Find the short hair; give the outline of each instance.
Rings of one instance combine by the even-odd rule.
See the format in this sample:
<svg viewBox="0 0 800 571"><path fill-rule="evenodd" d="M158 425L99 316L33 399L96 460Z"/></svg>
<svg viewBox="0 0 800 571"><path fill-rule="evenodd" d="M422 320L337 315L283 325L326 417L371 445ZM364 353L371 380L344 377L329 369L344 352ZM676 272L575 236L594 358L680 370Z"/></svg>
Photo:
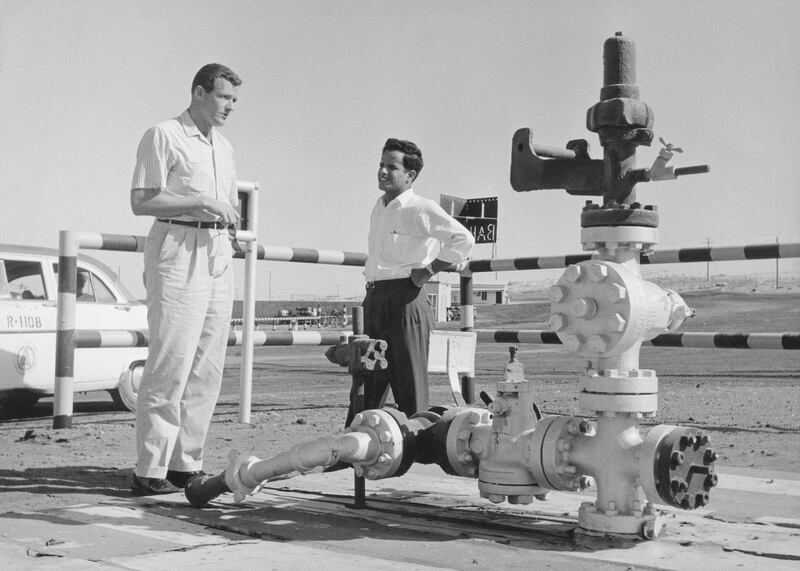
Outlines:
<svg viewBox="0 0 800 571"><path fill-rule="evenodd" d="M228 67L221 64L211 63L203 66L196 74L193 80L191 89L192 93L198 85L203 87L205 91L210 92L214 91L216 79L221 78L227 80L235 87L241 85L242 81L238 75Z"/></svg>
<svg viewBox="0 0 800 571"><path fill-rule="evenodd" d="M393 138L389 138L385 143L382 152L393 151L398 151L403 153L403 167L407 170L412 170L416 172L418 176L424 165L421 150L413 142Z"/></svg>

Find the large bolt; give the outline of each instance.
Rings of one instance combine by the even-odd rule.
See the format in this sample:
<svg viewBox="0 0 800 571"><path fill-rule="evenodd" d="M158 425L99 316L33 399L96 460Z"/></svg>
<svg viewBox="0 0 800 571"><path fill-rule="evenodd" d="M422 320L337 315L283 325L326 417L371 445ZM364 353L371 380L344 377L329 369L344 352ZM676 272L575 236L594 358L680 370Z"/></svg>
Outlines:
<svg viewBox="0 0 800 571"><path fill-rule="evenodd" d="M626 324L626 320L618 312L613 315L606 320L606 326L609 331L614 332L622 332Z"/></svg>
<svg viewBox="0 0 800 571"><path fill-rule="evenodd" d="M682 452L676 450L672 452L671 459L671 463L673 467L683 464L685 457Z"/></svg>
<svg viewBox="0 0 800 571"><path fill-rule="evenodd" d="M567 280L573 283L579 281L582 273L581 267L575 264L572 264L567 267L564 272L563 277Z"/></svg>
<svg viewBox="0 0 800 571"><path fill-rule="evenodd" d="M566 315L558 313L551 314L548 319L548 322L552 330L557 332L563 330L566 326L568 322Z"/></svg>
<svg viewBox="0 0 800 571"><path fill-rule="evenodd" d="M599 263L592 263L588 268L587 274L590 279L595 282L601 282L607 278L608 274L608 269L606 265Z"/></svg>
<svg viewBox="0 0 800 571"><path fill-rule="evenodd" d="M593 422L586 420L581 420L579 424L579 432L590 436L594 436L596 432L595 426Z"/></svg>
<svg viewBox="0 0 800 571"><path fill-rule="evenodd" d="M570 264L564 272L564 279L574 283L580 281L583 271L579 265L575 264Z"/></svg>
<svg viewBox="0 0 800 571"><path fill-rule="evenodd" d="M509 495L507 499L510 504L522 504L526 505L532 503L534 497L530 495Z"/></svg>
<svg viewBox="0 0 800 571"><path fill-rule="evenodd" d="M596 334L590 336L587 341L587 346L590 351L594 353L604 353L608 348L608 343L606 338L604 335Z"/></svg>
<svg viewBox="0 0 800 571"><path fill-rule="evenodd" d="M718 454L709 448L705 450L704 456L703 460L704 464L710 464L714 462L718 459Z"/></svg>
<svg viewBox="0 0 800 571"><path fill-rule="evenodd" d="M505 496L504 495L496 494L487 494L486 497L490 502L497 504L501 503L505 500Z"/></svg>
<svg viewBox="0 0 800 571"><path fill-rule="evenodd" d="M713 473L714 474L708 474L704 480L703 486L705 490L709 490L714 487L718 484L718 478L717 474Z"/></svg>
<svg viewBox="0 0 800 571"><path fill-rule="evenodd" d="M578 351L581 347L583 342L579 336L569 334L571 335L564 335L560 337L563 344L569 351L574 352Z"/></svg>
<svg viewBox="0 0 800 571"><path fill-rule="evenodd" d="M604 287L603 294L604 298L611 303L617 303L625 299L627 293L625 287L619 284L615 283L611 283Z"/></svg>
<svg viewBox="0 0 800 571"><path fill-rule="evenodd" d="M590 319L597 313L597 302L591 298L579 298L572 303L570 307L573 316L586 319Z"/></svg>
<svg viewBox="0 0 800 571"><path fill-rule="evenodd" d="M381 431L379 434L379 440L384 443L388 443L392 442L392 436L390 431Z"/></svg>
<svg viewBox="0 0 800 571"><path fill-rule="evenodd" d="M381 420L379 415L378 414L374 414L369 416L369 422L370 426L375 427L376 427L380 424Z"/></svg>
<svg viewBox="0 0 800 571"><path fill-rule="evenodd" d="M558 285L554 285L549 289L548 293L548 297L552 303L557 303L563 301L567 297L568 291L566 288Z"/></svg>

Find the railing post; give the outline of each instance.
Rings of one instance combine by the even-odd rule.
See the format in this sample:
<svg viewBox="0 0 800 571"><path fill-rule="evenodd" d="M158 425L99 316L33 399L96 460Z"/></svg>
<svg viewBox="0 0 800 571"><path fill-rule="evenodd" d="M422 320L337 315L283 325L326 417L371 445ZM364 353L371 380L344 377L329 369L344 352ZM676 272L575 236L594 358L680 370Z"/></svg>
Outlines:
<svg viewBox="0 0 800 571"><path fill-rule="evenodd" d="M472 272L467 270L460 274L460 293L461 331L474 331L474 326L473 283ZM475 400L474 393L474 375L464 375L461 379L461 391L465 402L469 405L474 404Z"/></svg>
<svg viewBox="0 0 800 571"><path fill-rule="evenodd" d="M258 183L245 183L239 182L238 189L242 196L242 230L252 233L252 240L245 241L245 264L242 333L242 356L240 377L239 422L245 424L249 424L251 419L252 393L252 373L253 369L255 308L257 245L258 202Z"/></svg>
<svg viewBox="0 0 800 571"><path fill-rule="evenodd" d="M74 366L75 349L74 344L76 302L78 237L74 231L59 231L59 260L57 306L55 371L54 388L53 429L72 428Z"/></svg>
<svg viewBox="0 0 800 571"><path fill-rule="evenodd" d="M365 496L365 479L363 475L360 476L354 473L354 508L360 509L366 507ZM359 306L352 307L353 331L353 335L364 335L364 322L363 307ZM365 380L359 384L358 393L352 401L353 407L353 414L355 415L363 411L364 395L364 382L369 382Z"/></svg>

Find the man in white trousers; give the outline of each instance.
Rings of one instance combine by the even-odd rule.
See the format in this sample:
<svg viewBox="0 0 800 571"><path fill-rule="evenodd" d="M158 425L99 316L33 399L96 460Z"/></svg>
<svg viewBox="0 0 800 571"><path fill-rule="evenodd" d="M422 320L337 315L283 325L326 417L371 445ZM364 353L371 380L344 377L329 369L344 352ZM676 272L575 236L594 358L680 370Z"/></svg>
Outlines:
<svg viewBox="0 0 800 571"><path fill-rule="evenodd" d="M233 147L219 132L237 100L241 80L231 69L219 64L207 64L198 71L192 83L190 106L179 116L150 128L141 139L131 189L131 207L134 214L156 217L146 241L144 255L149 334L148 356L138 393L136 417L137 461L130 483L132 494L142 496L177 492L191 476L201 472L204 443L220 389L230 323L233 295L232 249L228 228L239 220L236 176Z"/></svg>

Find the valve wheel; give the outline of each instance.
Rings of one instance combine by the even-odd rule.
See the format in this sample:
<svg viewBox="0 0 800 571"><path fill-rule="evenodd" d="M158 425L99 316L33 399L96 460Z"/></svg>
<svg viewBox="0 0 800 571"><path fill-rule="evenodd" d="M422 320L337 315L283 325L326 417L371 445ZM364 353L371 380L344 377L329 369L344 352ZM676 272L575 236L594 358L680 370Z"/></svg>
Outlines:
<svg viewBox="0 0 800 571"><path fill-rule="evenodd" d="M663 437L657 446L653 464L655 488L660 497L666 504L685 509L695 509L708 503L710 490L719 483L714 464L718 456L709 445L710 440L705 431L686 427L676 427Z"/></svg>

